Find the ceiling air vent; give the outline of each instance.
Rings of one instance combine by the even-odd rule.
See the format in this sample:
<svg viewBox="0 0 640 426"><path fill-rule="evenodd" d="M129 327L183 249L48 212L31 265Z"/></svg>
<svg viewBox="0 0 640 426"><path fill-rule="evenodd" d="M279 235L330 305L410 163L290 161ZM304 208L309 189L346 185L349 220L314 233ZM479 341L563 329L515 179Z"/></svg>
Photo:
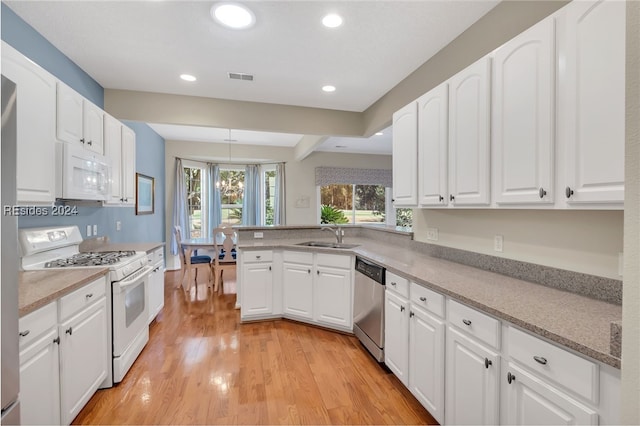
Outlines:
<svg viewBox="0 0 640 426"><path fill-rule="evenodd" d="M254 76L250 74L242 73L229 72L228 75L230 79L242 80L249 81L253 81L254 77Z"/></svg>

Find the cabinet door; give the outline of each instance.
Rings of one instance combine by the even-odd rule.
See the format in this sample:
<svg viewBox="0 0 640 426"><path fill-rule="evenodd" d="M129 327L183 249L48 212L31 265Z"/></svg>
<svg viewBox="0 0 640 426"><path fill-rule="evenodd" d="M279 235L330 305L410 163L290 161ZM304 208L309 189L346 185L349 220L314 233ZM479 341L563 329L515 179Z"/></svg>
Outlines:
<svg viewBox="0 0 640 426"><path fill-rule="evenodd" d="M120 204L124 198L122 192L122 124L116 119L109 115L105 115L104 124L104 153L111 161L111 175L110 179L111 185L110 197L107 203Z"/></svg>
<svg viewBox="0 0 640 426"><path fill-rule="evenodd" d="M393 178L393 201L395 206L413 206L417 205L417 151L418 146L417 103L413 102L393 114L392 170Z"/></svg>
<svg viewBox="0 0 640 426"><path fill-rule="evenodd" d="M58 332L61 339L60 351L61 424L69 424L89 400L107 376L110 359L111 349L108 345L107 328L106 298L102 299L60 325Z"/></svg>
<svg viewBox="0 0 640 426"><path fill-rule="evenodd" d="M511 40L498 49L494 55L493 66L494 78L492 103L493 111L492 144L494 151L494 169L496 188L495 200L498 204L517 203L552 203L554 199L553 191L554 145L554 87L555 81L554 40L554 18L547 18Z"/></svg>
<svg viewBox="0 0 640 426"><path fill-rule="evenodd" d="M447 205L448 201L447 184L448 177L447 173L448 149L448 85L443 83L418 99L418 129L419 181L418 186L419 202L420 206L438 206Z"/></svg>
<svg viewBox="0 0 640 426"><path fill-rule="evenodd" d="M313 317L313 284L312 265L304 265L284 262L283 265L283 290L283 314L311 320Z"/></svg>
<svg viewBox="0 0 640 426"><path fill-rule="evenodd" d="M58 335L58 328L53 328L41 338L20 352L20 389L21 423L26 425L35 424L60 424L59 344L55 341Z"/></svg>
<svg viewBox="0 0 640 426"><path fill-rule="evenodd" d="M620 207L624 199L625 106L625 2L600 0L573 2L567 6L558 21L558 35L559 57L564 59L564 66L559 69L559 107L558 128L560 141L564 146L564 184L560 189L569 205L584 203L618 203Z"/></svg>
<svg viewBox="0 0 640 426"><path fill-rule="evenodd" d="M385 335L384 352L385 350L385 363L390 370L398 377L403 384L408 385L408 371L409 363L408 358L409 342L408 301L391 291L385 291L385 312L384 310Z"/></svg>
<svg viewBox="0 0 640 426"><path fill-rule="evenodd" d="M260 263L244 264L242 274L242 301L241 306L243 318L254 316L267 315L271 314L273 309L273 302L272 263Z"/></svg>
<svg viewBox="0 0 640 426"><path fill-rule="evenodd" d="M490 85L490 58L484 58L454 76L449 81L449 185L450 201L455 205L488 205L490 201L489 171L490 161L490 133L489 129Z"/></svg>
<svg viewBox="0 0 640 426"><path fill-rule="evenodd" d="M85 147L100 154L104 153L103 144L103 136L104 128L103 124L104 118L104 111L85 99L83 102L83 132L85 143Z"/></svg>
<svg viewBox="0 0 640 426"><path fill-rule="evenodd" d="M444 322L412 305L410 314L409 329L409 389L412 393L438 422L442 424L444 420L444 381L445 327Z"/></svg>
<svg viewBox="0 0 640 426"><path fill-rule="evenodd" d="M122 185L122 191L125 204L135 204L135 185L136 163L136 137L135 132L126 126L122 126L122 169L121 173Z"/></svg>
<svg viewBox="0 0 640 426"><path fill-rule="evenodd" d="M149 322L150 324L164 306L164 268L162 264L156 264L149 276Z"/></svg>
<svg viewBox="0 0 640 426"><path fill-rule="evenodd" d="M52 203L55 199L55 152L56 82L52 76L9 45L2 41L2 74L14 82L18 87L17 114L17 202L22 203Z"/></svg>
<svg viewBox="0 0 640 426"><path fill-rule="evenodd" d="M506 407L507 419L507 424L514 425L599 425L597 412L579 403L540 379L535 377L513 363L509 362L506 367L503 379L508 402ZM511 378L510 383L507 379L507 374Z"/></svg>
<svg viewBox="0 0 640 426"><path fill-rule="evenodd" d="M351 330L352 324L352 319L351 274L349 270L342 269L323 266L318 266L316 270L316 278L313 298L314 304L314 316L315 320L321 323L338 326L345 329Z"/></svg>
<svg viewBox="0 0 640 426"><path fill-rule="evenodd" d="M84 141L83 134L83 97L77 92L61 82L57 82L57 89L56 128L56 135L59 141L76 144L82 146Z"/></svg>
<svg viewBox="0 0 640 426"><path fill-rule="evenodd" d="M498 423L498 409L499 399L498 376L500 371L499 358L497 354L464 335L450 325L447 330L446 397L446 424L461 424L494 425Z"/></svg>

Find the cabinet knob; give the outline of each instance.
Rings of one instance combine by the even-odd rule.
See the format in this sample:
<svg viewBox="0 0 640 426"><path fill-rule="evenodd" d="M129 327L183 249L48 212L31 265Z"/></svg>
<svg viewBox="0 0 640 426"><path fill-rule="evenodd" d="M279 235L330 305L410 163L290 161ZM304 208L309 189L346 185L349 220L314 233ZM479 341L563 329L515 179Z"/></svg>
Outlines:
<svg viewBox="0 0 640 426"><path fill-rule="evenodd" d="M120 201L123 202L125 201L124 198L120 198Z"/></svg>
<svg viewBox="0 0 640 426"><path fill-rule="evenodd" d="M93 297L93 293L88 293L90 294L86 294L85 297L87 300Z"/></svg>
<svg viewBox="0 0 640 426"><path fill-rule="evenodd" d="M69 327L65 332L65 334L73 335L72 334L72 327Z"/></svg>
<svg viewBox="0 0 640 426"><path fill-rule="evenodd" d="M390 283L392 286L396 286L398 284L396 282L392 282Z"/></svg>
<svg viewBox="0 0 640 426"><path fill-rule="evenodd" d="M88 143L87 144L90 146L92 146L92 141L90 140L86 142Z"/></svg>
<svg viewBox="0 0 640 426"><path fill-rule="evenodd" d="M450 201L454 201L455 200L455 196L451 194L449 197Z"/></svg>
<svg viewBox="0 0 640 426"><path fill-rule="evenodd" d="M19 332L19 336L21 337L25 337L30 334L30 330L25 330L27 331Z"/></svg>
<svg viewBox="0 0 640 426"><path fill-rule="evenodd" d="M425 302L427 301L426 297L423 296L419 298L420 301Z"/></svg>
<svg viewBox="0 0 640 426"><path fill-rule="evenodd" d="M124 198L124 202L128 202L128 198Z"/></svg>
<svg viewBox="0 0 640 426"><path fill-rule="evenodd" d="M547 359L543 357L539 356L533 356L533 359L540 364L545 365L547 364Z"/></svg>
<svg viewBox="0 0 640 426"><path fill-rule="evenodd" d="M471 326L472 322L470 321L472 320L464 319L462 321L465 325L470 326Z"/></svg>
<svg viewBox="0 0 640 426"><path fill-rule="evenodd" d="M444 198L442 195L439 195L439 202L443 202Z"/></svg>
<svg viewBox="0 0 640 426"><path fill-rule="evenodd" d="M492 361L485 357L485 368L487 369L492 365Z"/></svg>
<svg viewBox="0 0 640 426"><path fill-rule="evenodd" d="M412 311L409 312L409 317L412 317L416 314Z"/></svg>
<svg viewBox="0 0 640 426"><path fill-rule="evenodd" d="M271 271L272 269L271 265L270 267L269 265L268 270Z"/></svg>
<svg viewBox="0 0 640 426"><path fill-rule="evenodd" d="M565 190L565 195L568 200L574 193L574 192L568 185Z"/></svg>
<svg viewBox="0 0 640 426"><path fill-rule="evenodd" d="M402 312L406 309L405 308L402 304L400 307L400 311Z"/></svg>
<svg viewBox="0 0 640 426"><path fill-rule="evenodd" d="M320 271L318 270L316 271L317 275L320 275Z"/></svg>
<svg viewBox="0 0 640 426"><path fill-rule="evenodd" d="M83 137L82 139L81 137L80 142L84 144L85 143L85 139Z"/></svg>
<svg viewBox="0 0 640 426"><path fill-rule="evenodd" d="M311 273L311 269L308 269L308 273L310 274Z"/></svg>
<svg viewBox="0 0 640 426"><path fill-rule="evenodd" d="M507 381L510 385L514 380L515 382L516 377L512 373L508 372L507 377Z"/></svg>
<svg viewBox="0 0 640 426"><path fill-rule="evenodd" d="M259 259L257 260L261 259L261 256L259 255L254 256L257 258L255 259Z"/></svg>
<svg viewBox="0 0 640 426"><path fill-rule="evenodd" d="M57 337L53 340L53 343L55 343L59 345L60 343L60 338L59 336Z"/></svg>
<svg viewBox="0 0 640 426"><path fill-rule="evenodd" d="M547 191L545 190L541 187L539 190L539 196L541 199L544 198L545 195L547 195Z"/></svg>

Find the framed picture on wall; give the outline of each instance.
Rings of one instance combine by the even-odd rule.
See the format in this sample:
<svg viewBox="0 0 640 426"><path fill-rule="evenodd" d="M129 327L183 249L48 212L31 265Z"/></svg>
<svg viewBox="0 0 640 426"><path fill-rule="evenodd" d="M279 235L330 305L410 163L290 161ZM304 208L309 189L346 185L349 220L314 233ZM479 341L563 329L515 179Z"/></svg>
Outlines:
<svg viewBox="0 0 640 426"><path fill-rule="evenodd" d="M136 172L136 198L135 211L136 215L153 214L154 212L154 178Z"/></svg>

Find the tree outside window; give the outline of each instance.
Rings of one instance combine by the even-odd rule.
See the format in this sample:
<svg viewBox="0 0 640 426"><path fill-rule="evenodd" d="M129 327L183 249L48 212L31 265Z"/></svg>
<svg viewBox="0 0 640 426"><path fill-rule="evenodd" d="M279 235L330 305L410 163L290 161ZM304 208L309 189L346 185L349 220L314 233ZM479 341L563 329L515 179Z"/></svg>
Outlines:
<svg viewBox="0 0 640 426"><path fill-rule="evenodd" d="M242 221L242 206L243 202L244 170L232 169L220 169L220 181L215 184L220 191L222 216L221 221L224 224L240 224Z"/></svg>
<svg viewBox="0 0 640 426"><path fill-rule="evenodd" d="M202 236L202 175L203 170L199 168L184 167L186 185L189 226L188 235L192 238L197 238Z"/></svg>

